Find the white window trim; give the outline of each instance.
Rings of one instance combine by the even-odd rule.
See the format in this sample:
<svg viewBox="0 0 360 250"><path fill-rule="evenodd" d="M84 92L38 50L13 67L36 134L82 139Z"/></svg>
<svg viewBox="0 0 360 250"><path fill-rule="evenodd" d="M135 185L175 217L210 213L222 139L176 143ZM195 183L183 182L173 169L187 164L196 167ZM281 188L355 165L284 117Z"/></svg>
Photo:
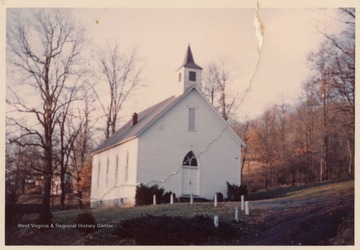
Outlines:
<svg viewBox="0 0 360 250"><path fill-rule="evenodd" d="M196 82L197 80L197 72L192 70L189 70L188 80L191 82ZM190 76L191 76L191 73L193 73L195 77L195 78L193 81Z"/></svg>
<svg viewBox="0 0 360 250"><path fill-rule="evenodd" d="M187 113L187 131L192 132L197 132L197 113L198 107L192 106L188 106ZM193 109L194 111L194 121L193 128L190 128L190 109Z"/></svg>

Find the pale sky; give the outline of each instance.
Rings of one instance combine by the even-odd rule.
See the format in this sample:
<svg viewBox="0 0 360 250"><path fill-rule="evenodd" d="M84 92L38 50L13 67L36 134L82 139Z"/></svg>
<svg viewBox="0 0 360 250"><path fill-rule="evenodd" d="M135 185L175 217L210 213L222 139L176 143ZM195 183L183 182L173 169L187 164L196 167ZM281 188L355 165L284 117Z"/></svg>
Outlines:
<svg viewBox="0 0 360 250"><path fill-rule="evenodd" d="M107 41L118 41L122 50L130 50L136 46L139 55L143 60L143 76L146 87L137 91L125 105L121 122L125 122L133 112L138 112L173 95L174 91L174 85L178 84L176 71L182 64L188 44L190 44L196 63L205 69L209 62L223 59L227 61L232 70L232 90L239 94L239 99L246 96L237 110L233 113L233 118L243 121L245 117L255 118L263 113L272 104L285 102L290 103L295 102L300 94L301 86L309 74L306 62L306 56L312 51L316 51L324 37L317 30L331 34L340 32L345 26L335 18L340 18L335 8L324 9L310 8L263 8L259 8L259 17L264 27L264 35L259 64L254 76L258 58L258 41L256 35L254 23L256 8L229 8L225 5L218 8L207 8L205 4L202 8L75 8L70 8L74 19L85 27L93 48L105 46ZM98 88L104 89L105 83L98 82ZM245 90L250 86L249 92L245 95ZM25 8L23 12L29 11Z"/></svg>
<svg viewBox="0 0 360 250"><path fill-rule="evenodd" d="M72 12L86 28L94 43L100 46L105 44L108 39L118 41L124 50L136 47L140 56L144 59L145 65L143 74L147 86L136 93L126 107L129 114L139 111L172 95L174 83L178 85L176 71L183 62L187 45L190 44L196 63L205 69L208 62L223 59L231 63L232 73L232 88L238 93L240 98L244 96L255 71L258 58L258 42L255 31L254 21L256 9L250 8L191 8L143 9L77 9ZM291 103L297 100L303 83L308 75L308 69L306 63L306 57L310 51L316 51L324 37L317 30L325 31L329 33L336 33L342 30L343 24L333 18L339 18L335 9L310 9L306 8L284 9L259 9L259 17L264 27L264 36L260 59L259 67L252 81L250 90L238 110L234 113L234 117L241 120L245 117L253 118L259 115L270 105L281 102Z"/></svg>

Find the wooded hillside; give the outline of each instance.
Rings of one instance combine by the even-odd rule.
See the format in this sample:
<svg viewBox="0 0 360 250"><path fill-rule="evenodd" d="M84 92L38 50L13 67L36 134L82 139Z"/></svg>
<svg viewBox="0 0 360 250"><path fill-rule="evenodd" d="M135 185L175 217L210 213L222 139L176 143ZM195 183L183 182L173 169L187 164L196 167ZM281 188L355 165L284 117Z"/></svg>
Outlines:
<svg viewBox="0 0 360 250"><path fill-rule="evenodd" d="M312 73L304 84L302 95L296 105L281 104L270 107L257 119L234 124L233 126L246 143L247 147L243 149L243 183L248 184L250 190L254 190L282 185L293 185L300 183L320 182L326 180L338 179L347 176L354 176L354 138L355 116L355 9L341 9L342 14L348 18L347 28L338 36L323 34L326 38L319 50L308 55L308 64L311 69Z"/></svg>

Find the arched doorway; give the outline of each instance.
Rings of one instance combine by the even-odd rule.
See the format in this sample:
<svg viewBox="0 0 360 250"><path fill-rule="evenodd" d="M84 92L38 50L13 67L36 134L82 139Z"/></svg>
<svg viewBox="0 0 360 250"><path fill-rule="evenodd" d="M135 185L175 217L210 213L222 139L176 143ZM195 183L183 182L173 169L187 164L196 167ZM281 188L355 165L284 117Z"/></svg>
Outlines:
<svg viewBox="0 0 360 250"><path fill-rule="evenodd" d="M182 167L182 195L191 195L189 194L198 195L199 193L198 179L199 173L198 162L196 157L193 151L189 151L185 156L183 160Z"/></svg>

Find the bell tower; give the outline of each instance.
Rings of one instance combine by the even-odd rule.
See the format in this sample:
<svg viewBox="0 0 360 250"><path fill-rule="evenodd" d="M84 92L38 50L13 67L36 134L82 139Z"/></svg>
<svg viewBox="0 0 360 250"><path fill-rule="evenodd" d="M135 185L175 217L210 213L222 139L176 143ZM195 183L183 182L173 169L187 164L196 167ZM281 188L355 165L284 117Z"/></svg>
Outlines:
<svg viewBox="0 0 360 250"><path fill-rule="evenodd" d="M177 90L178 88L177 94L180 95L184 93L187 89L193 86L196 86L200 91L201 89L201 80L202 68L195 63L194 60L191 49L189 44L187 49L184 61L182 66L177 70L178 79Z"/></svg>

